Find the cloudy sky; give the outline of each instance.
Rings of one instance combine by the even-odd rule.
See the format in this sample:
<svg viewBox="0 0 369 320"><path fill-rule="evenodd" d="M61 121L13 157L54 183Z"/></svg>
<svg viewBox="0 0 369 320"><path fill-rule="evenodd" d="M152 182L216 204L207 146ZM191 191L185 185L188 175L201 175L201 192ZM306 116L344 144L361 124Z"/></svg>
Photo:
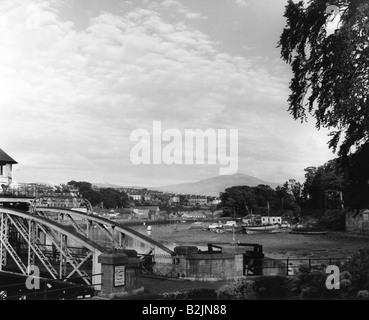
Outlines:
<svg viewBox="0 0 369 320"><path fill-rule="evenodd" d="M62 183L72 180L112 183L122 185L157 186L205 179L219 174L219 164L175 165L158 164L134 165L130 159L130 152L136 143L129 140L132 131L139 128L152 131L153 121L161 121L163 130L173 128L183 131L187 129L238 129L238 171L271 182L283 182L290 178L304 181L304 168L322 164L335 156L327 147L327 131L317 131L313 120L303 124L294 120L287 111L288 85L291 78L290 68L280 58L277 42L285 24L283 14L286 0L58 0L51 1L0 0L0 122L1 148L18 161L13 174L16 181Z"/></svg>

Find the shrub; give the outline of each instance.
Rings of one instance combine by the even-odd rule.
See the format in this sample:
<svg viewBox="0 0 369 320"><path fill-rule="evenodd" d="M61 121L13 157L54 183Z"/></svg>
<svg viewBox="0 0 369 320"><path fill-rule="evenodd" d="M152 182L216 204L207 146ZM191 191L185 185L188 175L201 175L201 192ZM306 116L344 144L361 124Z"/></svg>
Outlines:
<svg viewBox="0 0 369 320"><path fill-rule="evenodd" d="M367 290L360 290L357 294L357 298L360 299L367 299L365 300L369 299L369 291Z"/></svg>
<svg viewBox="0 0 369 320"><path fill-rule="evenodd" d="M178 291L167 293L162 294L161 297L165 300L213 300L217 299L217 294L215 290L210 288L194 288L188 290Z"/></svg>
<svg viewBox="0 0 369 320"><path fill-rule="evenodd" d="M349 286L347 282L344 282L348 292L348 296L353 298L357 298L358 292L362 291L369 290L369 249L362 249L357 253L347 259L345 263L341 267L341 280L342 278L341 285L343 285L343 280L347 280L351 282Z"/></svg>
<svg viewBox="0 0 369 320"><path fill-rule="evenodd" d="M321 217L318 223L318 226L329 230L338 231L345 231L345 214L343 210L327 210L324 216Z"/></svg>
<svg viewBox="0 0 369 320"><path fill-rule="evenodd" d="M281 299L286 297L288 290L288 286L286 286L286 277L282 276L265 276L263 277L256 277L252 279L241 279L234 282L226 285L217 290L217 294L219 299L226 300L245 300L268 299Z"/></svg>
<svg viewBox="0 0 369 320"><path fill-rule="evenodd" d="M256 284L253 280L238 279L234 282L227 284L223 286L217 290L217 295L218 299L225 300L254 300L258 298L258 294Z"/></svg>

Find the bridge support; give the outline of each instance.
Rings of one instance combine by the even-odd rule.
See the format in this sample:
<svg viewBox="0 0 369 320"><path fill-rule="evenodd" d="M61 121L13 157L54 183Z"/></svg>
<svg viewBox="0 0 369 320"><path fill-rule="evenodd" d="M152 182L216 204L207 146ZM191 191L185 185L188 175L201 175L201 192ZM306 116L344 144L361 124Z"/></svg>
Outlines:
<svg viewBox="0 0 369 320"><path fill-rule="evenodd" d="M100 296L112 299L134 294L142 293L143 290L141 278L142 262L137 257L137 252L133 250L120 250L117 253L103 254L99 256L98 260L101 264L102 278L102 283L101 290L99 294Z"/></svg>
<svg viewBox="0 0 369 320"><path fill-rule="evenodd" d="M7 256L6 251L7 253L5 244L8 240L8 220L6 215L2 213L0 213L0 272L4 266L6 265Z"/></svg>

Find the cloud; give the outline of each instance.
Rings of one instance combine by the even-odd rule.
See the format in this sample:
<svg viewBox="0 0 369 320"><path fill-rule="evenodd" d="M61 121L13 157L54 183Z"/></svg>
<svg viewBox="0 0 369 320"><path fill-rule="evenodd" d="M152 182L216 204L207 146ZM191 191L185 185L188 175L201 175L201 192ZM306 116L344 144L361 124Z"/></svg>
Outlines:
<svg viewBox="0 0 369 320"><path fill-rule="evenodd" d="M240 7L246 7L250 5L250 3L245 1L246 0L235 0L236 5L238 5Z"/></svg>
<svg viewBox="0 0 369 320"><path fill-rule="evenodd" d="M204 34L186 23L186 18L191 20L202 16L183 7L178 1L168 0L158 4L150 2L146 7L140 6L121 14L105 12L90 17L87 28L78 31L73 21L61 19L58 8L62 3L43 1L4 1L0 2L1 22L7 28L1 32L0 69L0 106L2 113L0 124L2 138L12 150L17 150L17 159L20 164L19 177L23 180L65 181L67 177L95 181L103 178L115 183L124 183L128 173L136 173L142 180L142 170L129 164L129 153L132 145L129 140L130 131L139 128L151 128L153 120L161 120L165 128L216 128L238 128L243 138L240 152L246 153L251 143L256 149L247 157L254 163L263 163L259 156L272 157L270 146L280 145L281 137L270 133L277 132L289 121L275 122L277 115L282 108L286 108L287 80L271 62L258 57L248 58L236 56L217 51L217 44ZM184 20L168 21L168 10L173 8L183 16ZM37 23L29 26L30 12L34 12ZM155 167L165 180L166 169ZM196 167L188 170L196 180ZM206 172L214 172L213 167Z"/></svg>

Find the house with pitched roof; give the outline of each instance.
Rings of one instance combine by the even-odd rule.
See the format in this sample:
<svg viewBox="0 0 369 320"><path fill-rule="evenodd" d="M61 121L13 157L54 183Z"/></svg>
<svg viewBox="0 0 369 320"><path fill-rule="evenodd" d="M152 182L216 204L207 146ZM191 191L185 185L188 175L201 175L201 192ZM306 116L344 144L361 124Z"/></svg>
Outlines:
<svg viewBox="0 0 369 320"><path fill-rule="evenodd" d="M11 186L12 180L12 169L13 164L17 164L17 162L11 157L1 149L0 150L0 185L2 188L2 190L0 188L0 191L3 191L7 188Z"/></svg>

